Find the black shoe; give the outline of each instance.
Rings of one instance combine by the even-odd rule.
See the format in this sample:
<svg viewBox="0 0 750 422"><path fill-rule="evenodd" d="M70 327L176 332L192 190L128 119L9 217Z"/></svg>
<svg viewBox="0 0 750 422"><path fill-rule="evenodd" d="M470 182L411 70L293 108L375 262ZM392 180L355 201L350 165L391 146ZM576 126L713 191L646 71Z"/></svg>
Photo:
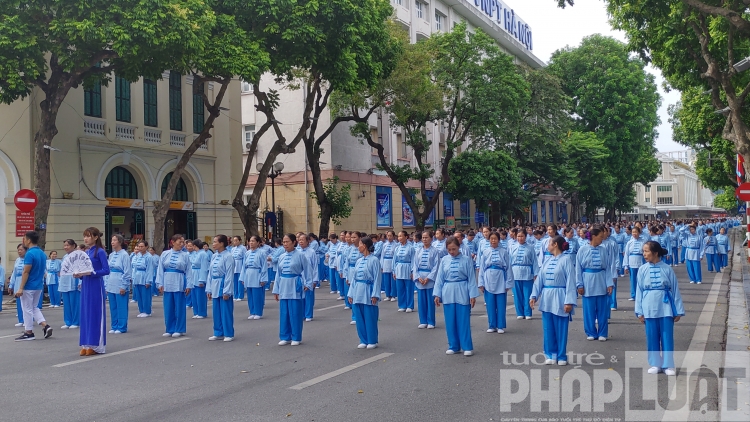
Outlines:
<svg viewBox="0 0 750 422"><path fill-rule="evenodd" d="M52 335L52 331L53 331L50 325L48 324L46 325L45 325L43 329L44 333L44 338L50 338Z"/></svg>
<svg viewBox="0 0 750 422"><path fill-rule="evenodd" d="M15 339L15 341L22 341L31 340L35 340L35 337L33 333L28 333L24 332L21 336Z"/></svg>

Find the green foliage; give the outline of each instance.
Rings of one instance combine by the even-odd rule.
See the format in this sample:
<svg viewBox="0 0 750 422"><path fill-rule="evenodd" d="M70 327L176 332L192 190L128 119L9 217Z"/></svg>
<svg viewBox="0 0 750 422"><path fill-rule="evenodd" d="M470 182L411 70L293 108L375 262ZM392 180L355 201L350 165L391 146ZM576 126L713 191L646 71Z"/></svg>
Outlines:
<svg viewBox="0 0 750 422"><path fill-rule="evenodd" d="M586 215L591 215L598 209L614 202L616 177L608 173L607 164L610 153L603 141L591 132L573 132L561 141L562 156L564 157L565 168L571 177L570 182L565 188L566 196L573 199L574 205L585 203L586 207Z"/></svg>
<svg viewBox="0 0 750 422"><path fill-rule="evenodd" d="M349 183L339 185L339 178L335 176L331 179L326 179L324 186L325 195L332 207L331 220L337 225L341 225L341 220L347 218L351 215L352 209L350 192L351 186ZM310 193L310 197L317 200L318 198L314 191ZM319 209L318 217L321 218L321 212Z"/></svg>
<svg viewBox="0 0 750 422"><path fill-rule="evenodd" d="M734 188L730 186L726 186L721 193L717 195L714 199L714 207L721 208L725 209L730 215L734 215L737 211L738 203L735 193Z"/></svg>
<svg viewBox="0 0 750 422"><path fill-rule="evenodd" d="M502 151L482 150L484 151L467 151L457 156L450 164L449 171L451 178L445 189L452 194L456 200L475 200L477 208L486 211L490 202L498 204L503 211L512 210L522 190L521 179L514 159Z"/></svg>
<svg viewBox="0 0 750 422"><path fill-rule="evenodd" d="M661 102L653 77L644 70L644 62L630 56L625 45L612 38L599 35L585 37L579 47L560 49L553 54L549 68L563 83L563 90L573 100L572 109L575 129L582 132L592 132L603 141L606 148L610 153L606 163L606 172L615 178L614 195L605 207L610 210L630 210L635 205L633 185L638 182L646 184L655 179L659 170L659 164L655 157L655 128L659 123L657 110Z"/></svg>

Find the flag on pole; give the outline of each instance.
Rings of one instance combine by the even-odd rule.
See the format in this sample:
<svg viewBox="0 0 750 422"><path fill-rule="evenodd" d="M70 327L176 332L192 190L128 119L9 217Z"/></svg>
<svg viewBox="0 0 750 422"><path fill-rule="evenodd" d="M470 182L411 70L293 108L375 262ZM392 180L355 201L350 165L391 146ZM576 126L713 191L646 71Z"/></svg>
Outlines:
<svg viewBox="0 0 750 422"><path fill-rule="evenodd" d="M737 177L737 184L740 185L743 183L744 179L745 172L744 169L744 159L742 155L738 154L737 155L736 175Z"/></svg>

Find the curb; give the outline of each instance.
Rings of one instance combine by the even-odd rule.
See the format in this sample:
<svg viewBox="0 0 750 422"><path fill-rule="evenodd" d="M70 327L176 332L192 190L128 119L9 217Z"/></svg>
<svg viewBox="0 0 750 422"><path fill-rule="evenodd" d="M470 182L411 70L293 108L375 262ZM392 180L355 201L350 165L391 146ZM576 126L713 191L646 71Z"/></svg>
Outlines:
<svg viewBox="0 0 750 422"><path fill-rule="evenodd" d="M745 236L743 230L737 230L732 238L733 246L731 261L732 269L729 284L729 306L726 327L726 352L745 352L725 354L725 367L750 368L750 265L747 261L747 250L741 246ZM750 374L745 374L743 382L737 382L737 409L733 412L740 412L745 415L745 420L750 420L750 386L747 382L750 378ZM723 403L725 395L719 394L720 410L723 410L727 403ZM727 381L722 379L722 383Z"/></svg>

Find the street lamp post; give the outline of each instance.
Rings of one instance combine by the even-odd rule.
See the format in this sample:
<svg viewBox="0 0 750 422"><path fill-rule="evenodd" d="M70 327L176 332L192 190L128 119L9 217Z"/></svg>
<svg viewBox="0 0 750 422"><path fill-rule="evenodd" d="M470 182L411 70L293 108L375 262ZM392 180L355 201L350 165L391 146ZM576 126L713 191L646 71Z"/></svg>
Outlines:
<svg viewBox="0 0 750 422"><path fill-rule="evenodd" d="M279 176L282 172L284 168L284 164L281 162L276 162L272 167L270 171L267 176L271 179L272 183L272 212L276 214L275 197L275 178ZM263 163L256 163L256 168L259 174L263 166ZM278 236L277 230L278 222L274 228L274 235Z"/></svg>

